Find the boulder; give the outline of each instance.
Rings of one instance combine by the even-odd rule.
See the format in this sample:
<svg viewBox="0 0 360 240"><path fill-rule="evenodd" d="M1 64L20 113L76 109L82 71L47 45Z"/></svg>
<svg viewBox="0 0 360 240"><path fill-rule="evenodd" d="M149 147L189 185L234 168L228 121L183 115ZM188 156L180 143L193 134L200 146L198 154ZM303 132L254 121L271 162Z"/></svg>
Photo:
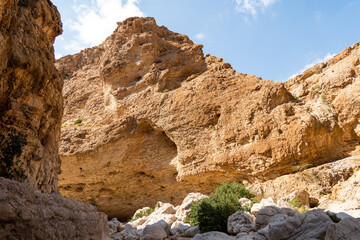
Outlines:
<svg viewBox="0 0 360 240"><path fill-rule="evenodd" d="M256 216L255 225L255 229L257 230L261 229L265 227L269 224L270 220L272 217L277 215L280 214L288 216L293 216L298 215L298 212L292 209L288 208L280 208L272 206L267 206L267 207L260 209Z"/></svg>
<svg viewBox="0 0 360 240"><path fill-rule="evenodd" d="M297 199L301 204L307 208L311 207L310 206L309 202L309 198L310 196L308 192L304 190L297 190L291 193L287 196L283 197L282 200L289 201L294 201L292 200Z"/></svg>
<svg viewBox="0 0 360 240"><path fill-rule="evenodd" d="M254 237L247 235L239 235L241 236L236 236L236 240L254 240Z"/></svg>
<svg viewBox="0 0 360 240"><path fill-rule="evenodd" d="M319 199L314 197L309 197L309 206L310 208L314 208L318 206L319 202Z"/></svg>
<svg viewBox="0 0 360 240"><path fill-rule="evenodd" d="M169 236L170 231L170 227L169 226L166 222L162 221L160 221L153 224L147 225L144 229L141 234L140 240L162 240Z"/></svg>
<svg viewBox="0 0 360 240"><path fill-rule="evenodd" d="M293 206L288 202L281 199L277 201L277 206L280 208L288 208L293 209Z"/></svg>
<svg viewBox="0 0 360 240"><path fill-rule="evenodd" d="M106 215L97 211L96 207L88 204L77 202L61 196L59 193L45 194L33 189L30 185L7 179L0 177L0 239L102 239L106 240L108 235L108 221Z"/></svg>
<svg viewBox="0 0 360 240"><path fill-rule="evenodd" d="M329 226L326 232L326 235L325 240L347 240L360 239L360 219L352 218L347 218L338 223L334 223Z"/></svg>
<svg viewBox="0 0 360 240"><path fill-rule="evenodd" d="M121 233L123 233L123 239L126 240L139 240L140 238L140 237L136 230L134 229L130 229L132 230L126 231L125 230Z"/></svg>
<svg viewBox="0 0 360 240"><path fill-rule="evenodd" d="M256 216L258 211L261 209L262 209L268 206L272 206L276 207L277 206L276 203L274 203L273 199L270 197L266 199L263 199L259 202L261 203L256 203L252 206L251 210L251 214Z"/></svg>
<svg viewBox="0 0 360 240"><path fill-rule="evenodd" d="M152 213L148 216L137 220L130 224L138 229L142 229L149 225L159 222L160 220L165 221L168 225L172 225L177 219L175 216L175 212L176 212L174 207L172 204L159 202L156 205L154 212Z"/></svg>
<svg viewBox="0 0 360 240"><path fill-rule="evenodd" d="M166 203L158 202L155 207L155 209L153 213L154 215L163 214L175 214L176 212L176 211L173 205L169 203Z"/></svg>
<svg viewBox="0 0 360 240"><path fill-rule="evenodd" d="M200 228L199 226L196 226L192 227L186 230L184 234L184 237L194 237L195 235L200 233Z"/></svg>
<svg viewBox="0 0 360 240"><path fill-rule="evenodd" d="M201 234L196 234L193 239L194 240L234 240L237 238L228 235L222 232L218 232L214 231L213 232L209 232Z"/></svg>
<svg viewBox="0 0 360 240"><path fill-rule="evenodd" d="M255 216L252 215L246 212L240 211L237 212L233 214L234 215L229 216L227 224L228 233L234 235L236 235L240 233L248 233L255 230Z"/></svg>
<svg viewBox="0 0 360 240"><path fill-rule="evenodd" d="M112 236L113 236L119 232L120 232L124 230L124 226L123 225L120 221L119 222L117 218L115 218L111 219L108 223L109 227L109 235Z"/></svg>
<svg viewBox="0 0 360 240"><path fill-rule="evenodd" d="M199 201L207 197L206 195L199 193L189 193L185 198L182 203L178 208L175 215L178 220L185 222L188 220L189 214L191 209L191 205L195 202Z"/></svg>
<svg viewBox="0 0 360 240"><path fill-rule="evenodd" d="M304 214L298 214L291 216L284 214L277 215L273 217L269 220L269 224L264 228L263 228L256 232L255 238L256 240L271 239L304 240L315 239L324 239L328 228L332 223L331 219L327 216L325 212L319 209L315 209Z"/></svg>
<svg viewBox="0 0 360 240"><path fill-rule="evenodd" d="M242 207L246 207L250 209L251 209L251 208L253 204L254 203L250 200L246 198L241 198L239 199L239 203L240 203Z"/></svg>
<svg viewBox="0 0 360 240"><path fill-rule="evenodd" d="M143 217L142 217L128 223L130 225L135 228L137 228L143 225L149 218L149 216L145 216Z"/></svg>
<svg viewBox="0 0 360 240"><path fill-rule="evenodd" d="M183 236L186 230L189 230L187 229L191 228L190 224L181 222L180 221L176 221L171 225L171 229L172 235L181 236Z"/></svg>

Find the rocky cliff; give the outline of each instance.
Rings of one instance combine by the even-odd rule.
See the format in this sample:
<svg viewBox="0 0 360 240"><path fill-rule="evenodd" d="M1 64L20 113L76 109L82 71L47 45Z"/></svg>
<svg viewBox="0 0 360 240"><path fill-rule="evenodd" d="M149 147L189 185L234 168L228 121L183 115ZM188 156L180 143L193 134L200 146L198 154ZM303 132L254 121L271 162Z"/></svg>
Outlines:
<svg viewBox="0 0 360 240"><path fill-rule="evenodd" d="M128 217L138 208L155 204L158 200L178 204L188 192L195 191L206 193L212 191L220 182L236 180L249 184L270 179L298 171L306 166L315 166L355 154L359 141L358 129L359 108L355 108L360 101L358 93L359 77L359 44L347 49L330 61L316 66L284 84L237 72L219 58L203 54L201 45L196 45L186 36L172 32L163 26L159 27L153 18L130 18L119 24L114 33L98 46L58 60L56 65L64 79L64 91L65 104L60 151L62 162L62 173L59 178L60 193L77 200L95 203L110 216Z"/></svg>
<svg viewBox="0 0 360 240"><path fill-rule="evenodd" d="M62 82L57 71L54 66L54 51L52 46L56 36L61 34L60 15L50 1L15 1L1 0L0 5L0 130L0 176L27 182L31 186L44 192L51 192L57 190L57 174L60 170L60 160L58 156L58 144L60 136L60 124L63 112L62 89Z"/></svg>
<svg viewBox="0 0 360 240"><path fill-rule="evenodd" d="M63 112L63 104L62 91L63 83L54 65L54 51L52 46L56 36L62 33L60 16L55 6L48 0L0 0L0 239L107 239L107 222L106 215L98 212L94 206L70 200L57 194L57 176L60 170L60 159L58 153L61 120Z"/></svg>

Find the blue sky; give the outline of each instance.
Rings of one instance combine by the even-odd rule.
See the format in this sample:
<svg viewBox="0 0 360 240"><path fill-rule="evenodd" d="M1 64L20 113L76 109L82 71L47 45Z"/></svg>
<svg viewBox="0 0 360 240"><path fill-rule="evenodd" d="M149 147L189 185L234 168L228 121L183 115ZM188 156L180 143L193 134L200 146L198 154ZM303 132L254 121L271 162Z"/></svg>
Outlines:
<svg viewBox="0 0 360 240"><path fill-rule="evenodd" d="M209 53L221 58L230 63L236 71L255 75L267 79L278 81L285 81L290 77L301 72L316 63L324 61L360 40L360 0L52 0L61 13L64 26L64 33L55 41L55 52L57 57L78 52L84 48L99 45L116 27L116 22L121 21L131 16L149 16L154 17L159 25L164 25L173 31L188 35L195 43L204 44L204 54Z"/></svg>

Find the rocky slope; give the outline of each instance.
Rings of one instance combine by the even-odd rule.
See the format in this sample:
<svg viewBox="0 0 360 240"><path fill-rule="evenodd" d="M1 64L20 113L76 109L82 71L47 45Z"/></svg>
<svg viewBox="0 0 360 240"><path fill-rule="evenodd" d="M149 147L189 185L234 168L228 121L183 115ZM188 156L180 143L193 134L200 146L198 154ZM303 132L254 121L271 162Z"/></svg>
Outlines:
<svg viewBox="0 0 360 240"><path fill-rule="evenodd" d="M60 123L63 111L62 92L62 82L57 71L54 66L54 51L52 46L56 36L61 34L60 15L50 1L17 1L1 0L0 5L0 116L0 176L20 180L28 183L33 187L44 192L51 192L57 189L57 174L60 170L60 160L58 156L58 144L60 136Z"/></svg>
<svg viewBox="0 0 360 240"><path fill-rule="evenodd" d="M213 224L213 231L207 232L202 232L201 226L192 226L185 221L190 217L189 208L193 202L208 197L199 193L190 193L184 200L181 205L175 207L168 203L157 203L153 212L147 217L145 213L141 218L137 213L144 212L146 208L138 210L133 217L134 220L125 224L120 222L115 218L109 221L109 234L112 239L120 240L124 239L155 240L169 239L176 240L184 240L188 239L201 240L222 240L226 239L231 240L273 240L284 239L288 240L293 239L341 239L346 240L359 239L360 235L360 219L352 217L343 213L335 213L318 209L313 209L309 211L298 212L299 208L295 208L287 202L279 200L276 204L271 198L263 199L258 203L254 204L251 200L244 198L238 199L242 206L249 206L250 212L240 211L235 212L226 219L226 227L220 232L214 231L219 225ZM290 201L296 199L294 192L286 197ZM211 216L207 216L208 222L215 223L211 220Z"/></svg>
<svg viewBox="0 0 360 240"><path fill-rule="evenodd" d="M55 67L54 51L52 46L56 36L62 33L60 16L55 6L48 0L29 1L25 0L0 0L0 239L107 239L107 220L105 214L97 212L96 208L88 204L76 202L61 196L57 191L57 175L60 170L60 159L58 155L58 150L60 135L60 127L63 110L62 88L63 84Z"/></svg>
<svg viewBox="0 0 360 240"><path fill-rule="evenodd" d="M236 180L249 184L274 178L297 171L305 166L315 166L356 154L356 149L359 144L358 125L358 101L359 44L354 45L326 63L318 65L286 83L278 83L234 71L229 64L213 56L203 56L201 45L197 45L183 35L172 32L163 26L159 27L153 18L130 18L121 23L110 37L101 45L58 60L56 65L64 79L64 92L65 104L60 151L62 162L62 173L59 179L59 188L62 194L77 200L96 203L100 209L111 216L128 217L137 209L147 205L152 205L159 200L177 204L188 192L195 191L206 193L212 191L220 182Z"/></svg>

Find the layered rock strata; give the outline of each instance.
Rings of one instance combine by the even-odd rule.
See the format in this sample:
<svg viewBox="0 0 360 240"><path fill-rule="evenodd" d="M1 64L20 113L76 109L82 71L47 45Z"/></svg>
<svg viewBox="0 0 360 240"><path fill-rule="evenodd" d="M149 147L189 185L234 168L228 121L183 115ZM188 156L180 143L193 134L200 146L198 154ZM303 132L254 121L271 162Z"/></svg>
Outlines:
<svg viewBox="0 0 360 240"><path fill-rule="evenodd" d="M203 54L201 45L197 45L183 35L172 32L163 26L159 27L153 18L130 18L121 23L110 37L102 44L74 55L61 58L56 64L64 79L65 112L63 121L60 152L63 163L59 183L61 193L71 198L87 202L96 202L99 208L111 216L128 217L137 209L147 205L153 205L159 200L176 204L189 192L197 191L209 194L220 182L237 180L248 184L273 178L298 171L306 166L315 166L355 154L359 141L357 131L358 111L344 105L358 102L357 90L359 66L358 62L359 44L354 45L323 65L318 65L296 78L284 84L262 79L252 75L238 73L219 58Z"/></svg>

